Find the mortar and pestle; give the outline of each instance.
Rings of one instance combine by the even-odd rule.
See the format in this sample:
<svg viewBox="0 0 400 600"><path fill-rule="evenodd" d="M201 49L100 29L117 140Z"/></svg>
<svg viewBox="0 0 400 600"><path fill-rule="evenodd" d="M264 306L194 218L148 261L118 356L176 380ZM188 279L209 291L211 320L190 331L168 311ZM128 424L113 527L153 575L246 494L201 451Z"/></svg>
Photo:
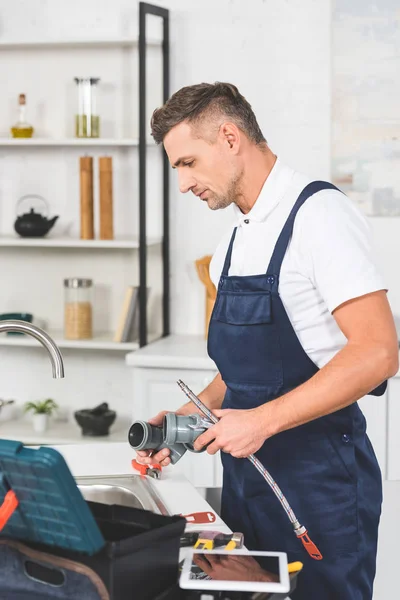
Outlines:
<svg viewBox="0 0 400 600"><path fill-rule="evenodd" d="M108 403L103 403L91 409L83 409L74 412L74 416L77 422L82 429L82 434L85 436L104 436L109 434L109 429L115 420L116 416L116 412L108 408Z"/></svg>

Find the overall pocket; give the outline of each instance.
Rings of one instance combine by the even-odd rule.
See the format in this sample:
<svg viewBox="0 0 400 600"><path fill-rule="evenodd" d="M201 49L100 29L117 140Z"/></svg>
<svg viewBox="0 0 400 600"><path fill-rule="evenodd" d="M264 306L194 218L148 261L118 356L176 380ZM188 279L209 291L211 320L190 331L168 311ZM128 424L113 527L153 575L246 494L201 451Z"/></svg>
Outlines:
<svg viewBox="0 0 400 600"><path fill-rule="evenodd" d="M233 325L254 325L271 323L272 319L272 315L271 296L270 292L228 292L220 291L216 303L213 316L216 320Z"/></svg>
<svg viewBox="0 0 400 600"><path fill-rule="evenodd" d="M209 330L208 343L209 356L214 360L223 378L226 383L253 384L280 384L283 379L281 353L277 324L273 321L273 305L271 293L266 291L219 291L213 313Z"/></svg>

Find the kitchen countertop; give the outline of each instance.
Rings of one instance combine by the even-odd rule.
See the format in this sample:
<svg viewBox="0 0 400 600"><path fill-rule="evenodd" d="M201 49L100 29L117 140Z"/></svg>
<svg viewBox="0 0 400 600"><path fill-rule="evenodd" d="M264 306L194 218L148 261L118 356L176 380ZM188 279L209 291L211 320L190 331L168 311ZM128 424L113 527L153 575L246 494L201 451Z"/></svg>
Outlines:
<svg viewBox="0 0 400 600"><path fill-rule="evenodd" d="M207 343L205 337L198 335L178 335L174 334L165 337L138 350L130 353L126 355L126 364L130 366L150 368L167 368L216 370L216 365L207 354Z"/></svg>
<svg viewBox="0 0 400 600"><path fill-rule="evenodd" d="M5 421L0 421L0 438L4 439L21 441L24 445L32 445L36 444L49 445L57 444L59 446L66 444L79 445L92 444L94 438L89 436L83 436L82 431L76 422L63 420L52 419L48 428L44 433L36 433L33 428L32 421L25 418L15 418ZM117 418L116 422L111 426L109 436L101 436L101 443L109 444L115 442L126 442L131 420L126 418Z"/></svg>

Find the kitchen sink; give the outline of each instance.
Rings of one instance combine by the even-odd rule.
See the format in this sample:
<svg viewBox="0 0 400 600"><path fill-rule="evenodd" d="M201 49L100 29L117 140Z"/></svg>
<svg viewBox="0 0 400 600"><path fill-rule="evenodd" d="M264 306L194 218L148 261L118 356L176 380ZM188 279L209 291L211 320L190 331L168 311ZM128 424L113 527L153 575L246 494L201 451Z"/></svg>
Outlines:
<svg viewBox="0 0 400 600"><path fill-rule="evenodd" d="M77 477L76 482L79 489L86 500L112 505L113 504L147 510L158 514L169 515L168 511L148 477L143 477L139 475L119 476L99 476Z"/></svg>

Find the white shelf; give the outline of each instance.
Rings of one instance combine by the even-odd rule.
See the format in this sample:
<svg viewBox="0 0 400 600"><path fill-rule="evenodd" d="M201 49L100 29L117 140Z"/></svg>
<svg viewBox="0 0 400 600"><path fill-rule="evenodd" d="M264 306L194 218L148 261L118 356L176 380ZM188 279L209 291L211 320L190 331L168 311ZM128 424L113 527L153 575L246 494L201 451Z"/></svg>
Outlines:
<svg viewBox="0 0 400 600"><path fill-rule="evenodd" d="M16 40L10 41L4 40L0 40L0 50L44 49L51 48L132 48L138 46L138 38L118 37L117 38L87 39L43 40ZM162 41L154 38L146 38L146 45L155 46L161 46Z"/></svg>
<svg viewBox="0 0 400 600"><path fill-rule="evenodd" d="M115 422L110 428L110 432L108 436L83 436L79 425L75 422L50 421L48 430L43 433L35 433L31 420L12 420L0 422L0 439L5 439L19 441L25 444L37 445L89 443L110 442L128 442L128 434L130 423L127 419L118 420L118 415Z"/></svg>
<svg viewBox="0 0 400 600"><path fill-rule="evenodd" d="M113 333L108 332L96 334L91 340L68 340L63 337L63 331L46 331L52 338L59 348L69 349L92 350L122 351L129 352L139 349L139 342L113 342ZM30 336L26 335L8 335L3 332L0 336L0 346L36 347L41 348L41 344L36 340ZM154 341L160 337L160 334L148 333L148 342Z"/></svg>
<svg viewBox="0 0 400 600"><path fill-rule="evenodd" d="M0 247L19 247L58 248L72 248L95 249L139 249L139 242L138 238L130 238L110 240L101 240L97 239L91 240L84 240L68 237L55 237L47 236L39 238L25 238L13 235L7 236L0 236ZM147 238L147 246L153 246L161 243L163 239L159 238Z"/></svg>
<svg viewBox="0 0 400 600"><path fill-rule="evenodd" d="M41 137L24 138L0 137L0 146L15 147L55 147L53 146L67 147L71 146L84 147L136 147L140 144L138 138L122 138L120 139L108 138L39 138ZM152 140L148 140L146 144L156 147L156 145Z"/></svg>

